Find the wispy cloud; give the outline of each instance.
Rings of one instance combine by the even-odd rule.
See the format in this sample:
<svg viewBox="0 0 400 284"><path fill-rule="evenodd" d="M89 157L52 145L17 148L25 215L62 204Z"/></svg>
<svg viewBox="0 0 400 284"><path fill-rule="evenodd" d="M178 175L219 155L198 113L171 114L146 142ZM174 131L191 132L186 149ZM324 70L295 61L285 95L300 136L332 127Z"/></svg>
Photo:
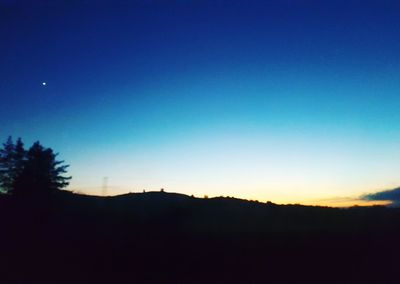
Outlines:
<svg viewBox="0 0 400 284"><path fill-rule="evenodd" d="M355 196L353 197L335 197L323 199L317 199L312 201L306 202L303 204L310 205L328 206L331 207L342 207L363 206L384 205L388 205L388 201L384 200L374 200L364 199L360 197Z"/></svg>
<svg viewBox="0 0 400 284"><path fill-rule="evenodd" d="M400 206L400 187L397 188L369 194L366 194L362 196L361 197L362 200L373 201L389 201L391 206Z"/></svg>

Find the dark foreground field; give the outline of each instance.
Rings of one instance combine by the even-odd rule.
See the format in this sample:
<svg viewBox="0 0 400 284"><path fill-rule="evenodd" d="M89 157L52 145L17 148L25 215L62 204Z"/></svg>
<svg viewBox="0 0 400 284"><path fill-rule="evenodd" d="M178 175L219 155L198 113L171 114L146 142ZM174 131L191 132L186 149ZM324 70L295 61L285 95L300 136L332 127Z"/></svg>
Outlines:
<svg viewBox="0 0 400 284"><path fill-rule="evenodd" d="M1 230L0 235L0 283L325 283L400 283L400 209L379 207L340 209L298 206L280 206L270 203L266 204L226 198L199 199L183 195L158 192L125 195L109 198L83 196L61 192L47 200L16 200L7 196L0 197Z"/></svg>

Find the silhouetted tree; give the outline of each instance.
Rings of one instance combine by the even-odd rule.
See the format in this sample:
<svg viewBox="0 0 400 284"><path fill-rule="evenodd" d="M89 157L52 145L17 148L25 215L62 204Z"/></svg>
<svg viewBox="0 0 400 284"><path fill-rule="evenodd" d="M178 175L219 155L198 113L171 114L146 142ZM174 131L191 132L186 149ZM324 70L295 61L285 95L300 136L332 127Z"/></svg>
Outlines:
<svg viewBox="0 0 400 284"><path fill-rule="evenodd" d="M26 156L27 152L24 148L24 145L21 139L22 138L18 138L15 147L15 167L16 175L20 174L23 168L24 164L24 163L26 160Z"/></svg>
<svg viewBox="0 0 400 284"><path fill-rule="evenodd" d="M3 145L3 149L0 149L0 187L4 193L12 193L17 177L21 174L24 164L26 156L26 152L23 144L21 139L19 137L16 144L14 144L11 136L9 136L7 140Z"/></svg>
<svg viewBox="0 0 400 284"><path fill-rule="evenodd" d="M13 185L12 173L14 161L15 150L15 146L14 144L11 136L9 136L7 140L3 145L3 149L0 149L0 186L2 191L8 194L11 190Z"/></svg>
<svg viewBox="0 0 400 284"><path fill-rule="evenodd" d="M44 148L39 142L35 142L26 154L26 160L23 162L23 166L20 173L15 180L15 185L12 192L19 196L42 196L51 194L51 193L67 186L71 177L67 177L63 176L69 166L70 165L63 165L64 161L57 161L56 158L57 154L54 154L53 150L49 148Z"/></svg>

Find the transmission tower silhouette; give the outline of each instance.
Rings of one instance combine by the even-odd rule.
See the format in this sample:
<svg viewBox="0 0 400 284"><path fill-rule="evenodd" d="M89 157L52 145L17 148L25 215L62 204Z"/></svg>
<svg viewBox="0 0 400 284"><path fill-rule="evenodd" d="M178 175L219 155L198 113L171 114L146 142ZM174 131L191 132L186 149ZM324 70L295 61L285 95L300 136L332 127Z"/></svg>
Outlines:
<svg viewBox="0 0 400 284"><path fill-rule="evenodd" d="M102 196L107 196L108 192L107 193L108 187L108 177L104 177L103 179L102 192Z"/></svg>

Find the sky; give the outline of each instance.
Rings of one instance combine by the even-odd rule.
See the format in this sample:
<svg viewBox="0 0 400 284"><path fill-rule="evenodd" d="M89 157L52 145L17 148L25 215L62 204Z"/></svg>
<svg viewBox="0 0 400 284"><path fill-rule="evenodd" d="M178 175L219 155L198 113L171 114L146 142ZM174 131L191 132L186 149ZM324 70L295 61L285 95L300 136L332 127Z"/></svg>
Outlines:
<svg viewBox="0 0 400 284"><path fill-rule="evenodd" d="M103 177L108 177L107 191L110 195L147 190L164 190L199 196L228 196L280 203L296 203L328 205L366 203L359 196L400 186L400 56L400 5L393 1L322 1L156 0L128 1L88 0L84 1L0 0L0 139L5 141L8 135L22 138L28 146L36 140L60 153L59 158L70 164L71 190L87 194L102 194Z"/></svg>

